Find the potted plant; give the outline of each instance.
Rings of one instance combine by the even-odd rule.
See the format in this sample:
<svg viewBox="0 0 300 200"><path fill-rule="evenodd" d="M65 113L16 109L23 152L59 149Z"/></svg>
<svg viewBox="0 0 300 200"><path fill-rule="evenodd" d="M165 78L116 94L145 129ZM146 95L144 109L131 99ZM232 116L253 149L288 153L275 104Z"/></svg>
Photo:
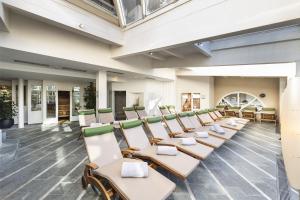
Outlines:
<svg viewBox="0 0 300 200"><path fill-rule="evenodd" d="M96 88L93 82L89 82L91 83L85 88L84 89L84 100L86 104L85 103L85 108L88 109L94 109L95 111L96 107Z"/></svg>
<svg viewBox="0 0 300 200"><path fill-rule="evenodd" d="M11 99L9 92L5 91L1 91L0 94L0 129L4 129L12 127L14 124L14 119L13 119L17 114L17 109L15 104Z"/></svg>

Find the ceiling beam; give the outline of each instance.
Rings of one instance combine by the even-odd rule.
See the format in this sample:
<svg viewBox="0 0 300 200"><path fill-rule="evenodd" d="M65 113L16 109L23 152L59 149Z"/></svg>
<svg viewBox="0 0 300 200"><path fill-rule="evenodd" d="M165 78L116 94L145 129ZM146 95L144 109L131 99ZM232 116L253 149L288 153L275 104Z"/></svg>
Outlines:
<svg viewBox="0 0 300 200"><path fill-rule="evenodd" d="M258 32L252 33L236 36L220 39L212 41L210 47L211 47L211 51L228 49L233 48L237 48L241 47L257 45L273 43L300 39L300 26L296 25L298 26L293 26L274 29Z"/></svg>
<svg viewBox="0 0 300 200"><path fill-rule="evenodd" d="M150 53L146 53L142 54L153 59L160 60L160 61L164 61L166 59L164 57L157 55L153 55L155 54L151 52Z"/></svg>
<svg viewBox="0 0 300 200"><path fill-rule="evenodd" d="M163 52L169 55L182 59L184 58L182 55L175 53L169 50L162 50Z"/></svg>
<svg viewBox="0 0 300 200"><path fill-rule="evenodd" d="M210 43L208 40L207 42L203 42L195 43L194 46L199 52L208 57L211 57L211 54Z"/></svg>

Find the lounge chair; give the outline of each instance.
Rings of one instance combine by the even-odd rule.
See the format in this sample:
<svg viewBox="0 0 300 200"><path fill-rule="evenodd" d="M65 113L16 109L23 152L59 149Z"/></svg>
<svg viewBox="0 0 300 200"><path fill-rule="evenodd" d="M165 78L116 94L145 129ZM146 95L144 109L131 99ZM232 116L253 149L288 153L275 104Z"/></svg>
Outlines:
<svg viewBox="0 0 300 200"><path fill-rule="evenodd" d="M224 140L231 136L231 132L229 137L229 135L227 135L225 139L224 136L226 133L221 135L210 130L210 127L203 127L194 112L189 112L180 114L178 114L178 116L185 130L189 131L189 130L197 132L206 132L210 135L206 138L198 138L198 141L199 139L201 143L205 144L214 148L218 148L226 141Z"/></svg>
<svg viewBox="0 0 300 200"><path fill-rule="evenodd" d="M176 113L176 110L174 105L168 105L167 107L169 111L169 113L174 114Z"/></svg>
<svg viewBox="0 0 300 200"><path fill-rule="evenodd" d="M86 165L82 179L82 184L85 190L90 183L94 188L96 187L101 193L101 198L109 200L117 194L123 199L129 200L147 200L158 199L162 200L167 198L175 188L175 184L165 177L150 167L148 167L148 177L144 178L122 178L121 175L122 162L140 162L140 160L124 158L123 155L130 155L130 151L124 151L122 156L118 143L113 132L113 125L105 125L105 126L93 128L86 128L84 131L84 140L90 163Z"/></svg>
<svg viewBox="0 0 300 200"><path fill-rule="evenodd" d="M210 135L206 138L202 138L198 137L196 132L208 132L208 134L209 134L209 130L207 128L199 127L194 126L191 122L188 116L189 114L188 112L184 112L182 113L178 113L178 118L181 123L183 127L183 129L177 120L171 118L174 118L171 116L165 116L165 121L168 127L172 133L182 133L176 137L194 137L198 142L211 147L213 148L217 148L221 146L224 142L224 139L221 139Z"/></svg>
<svg viewBox="0 0 300 200"><path fill-rule="evenodd" d="M101 126L101 123L97 123L97 121L94 109L91 109L87 110L80 110L78 111L79 115L79 125L81 129L81 132L78 139L80 139L82 135L82 132L83 128L93 126L93 127L100 126Z"/></svg>
<svg viewBox="0 0 300 200"><path fill-rule="evenodd" d="M185 153L198 159L205 159L213 150L213 149L204 145L200 144L192 145L188 146L186 145L182 145L180 138L171 138L168 133L167 131L161 122L162 118L163 117L159 116L157 117L150 117L145 119L145 124L152 136L153 136L154 140L157 140L157 144L163 144L172 145L176 146L179 150Z"/></svg>
<svg viewBox="0 0 300 200"><path fill-rule="evenodd" d="M214 111L215 115L219 118L216 120L229 119L227 118L233 119L239 122L239 123L246 124L251 120L242 118L234 117L228 117L224 116L219 112L221 111L216 110Z"/></svg>
<svg viewBox="0 0 300 200"><path fill-rule="evenodd" d="M117 121L115 121L114 115L112 111L112 108L100 108L102 109L98 109L99 122L103 124L113 124L114 126L114 128L119 128L119 122Z"/></svg>
<svg viewBox="0 0 300 200"><path fill-rule="evenodd" d="M204 125L209 125L218 124L223 127L227 129L237 130L236 131L242 130L243 127L244 129L245 124L243 123L237 123L234 125L230 125L229 123L231 119L226 119L219 121L214 121L207 112L203 114L197 114L198 118L199 116L200 122Z"/></svg>
<svg viewBox="0 0 300 200"><path fill-rule="evenodd" d="M159 106L159 109L162 115L164 115L171 114L167 107L165 106Z"/></svg>
<svg viewBox="0 0 300 200"><path fill-rule="evenodd" d="M186 179L191 172L198 166L199 162L200 161L182 152L178 151L178 153L176 156L162 155L157 155L156 150L157 152L157 146L151 144L143 128L142 121L140 120L134 120L136 121L122 122L121 125L121 129L130 150L133 150L133 156L147 161L159 166L169 171L178 177L182 179Z"/></svg>
<svg viewBox="0 0 300 200"><path fill-rule="evenodd" d="M210 127L218 122L214 122L214 120L210 117L208 113L196 112L196 114L199 119L201 123L204 127L208 127L210 129L212 128ZM225 132L224 134L220 134L213 131L210 132L210 134L217 137L228 140L229 139L237 133L237 130L231 129L233 128L228 128L224 126L221 125L223 128Z"/></svg>
<svg viewBox="0 0 300 200"><path fill-rule="evenodd" d="M253 120L255 123L256 119L256 107L248 107L243 110L242 111L242 118L248 120L248 121Z"/></svg>
<svg viewBox="0 0 300 200"><path fill-rule="evenodd" d="M274 108L263 108L261 112L261 118L260 122L263 121L274 122L276 126L277 118L276 113L276 109Z"/></svg>
<svg viewBox="0 0 300 200"><path fill-rule="evenodd" d="M125 114L127 119L130 120L135 119L139 119L139 117L134 108L135 107L123 107L123 110Z"/></svg>
<svg viewBox="0 0 300 200"><path fill-rule="evenodd" d="M138 115L139 119L143 119L148 116L145 110L145 107L143 106L137 106L136 105L135 110Z"/></svg>

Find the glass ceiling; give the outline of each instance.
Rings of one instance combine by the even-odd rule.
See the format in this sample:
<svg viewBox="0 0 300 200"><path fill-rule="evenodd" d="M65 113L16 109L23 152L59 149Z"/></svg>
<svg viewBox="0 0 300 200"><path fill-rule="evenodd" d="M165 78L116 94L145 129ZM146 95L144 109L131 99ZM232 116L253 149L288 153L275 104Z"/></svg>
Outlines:
<svg viewBox="0 0 300 200"><path fill-rule="evenodd" d="M116 1L110 0L85 0L85 2L89 2L95 4L100 7L112 14L112 15L117 16L118 10L119 12L119 19L121 26L125 27L126 26L133 23L143 19L148 16L166 6L180 0L114 0Z"/></svg>

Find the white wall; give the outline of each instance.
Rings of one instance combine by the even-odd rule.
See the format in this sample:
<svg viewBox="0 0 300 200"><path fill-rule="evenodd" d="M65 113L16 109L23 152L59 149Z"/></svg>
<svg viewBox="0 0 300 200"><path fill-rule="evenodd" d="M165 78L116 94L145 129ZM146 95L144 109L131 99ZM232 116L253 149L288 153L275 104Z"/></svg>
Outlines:
<svg viewBox="0 0 300 200"><path fill-rule="evenodd" d="M215 106L221 99L221 98L230 93L235 92L245 92L253 95L257 97L267 107L274 107L278 112L279 106L279 78L266 78L234 77L215 77ZM266 97L262 98L258 97L260 93L265 93Z"/></svg>
<svg viewBox="0 0 300 200"><path fill-rule="evenodd" d="M214 85L213 84L214 82L212 77L180 77L182 76L176 78L176 108L179 112L181 109L181 94L184 93L200 93L204 98L200 100L200 109L205 109L210 108L213 103L213 99L214 93L213 89Z"/></svg>
<svg viewBox="0 0 300 200"><path fill-rule="evenodd" d="M126 82L112 82L112 91L126 91L126 106L132 106L132 103L135 102L135 98L139 95L143 95L143 97L140 96L140 102L145 106L146 110L149 115L156 115L160 114L158 109L158 105L162 105L169 104L175 105L175 85L174 81L165 82L156 80L146 79L135 79L131 80L127 80Z"/></svg>

